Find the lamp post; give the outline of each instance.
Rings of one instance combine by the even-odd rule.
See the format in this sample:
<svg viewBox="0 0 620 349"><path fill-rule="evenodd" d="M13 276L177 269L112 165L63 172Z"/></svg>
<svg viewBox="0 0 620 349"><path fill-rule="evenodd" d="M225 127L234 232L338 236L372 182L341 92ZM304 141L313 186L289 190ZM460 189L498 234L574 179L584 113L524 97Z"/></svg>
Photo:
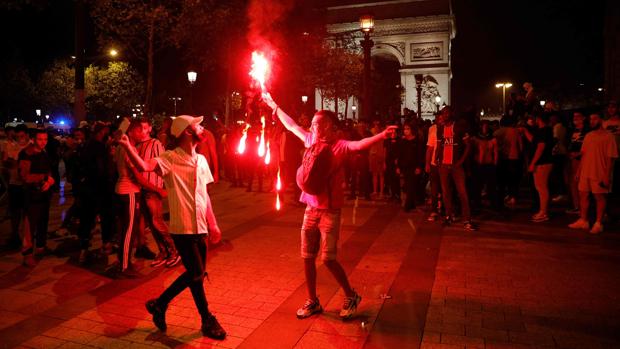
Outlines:
<svg viewBox="0 0 620 349"><path fill-rule="evenodd" d="M416 74L414 75L416 83L417 101L417 110L418 118L420 119L422 118L422 114L421 105L422 105L421 101L421 97L423 78L423 74Z"/></svg>
<svg viewBox="0 0 620 349"><path fill-rule="evenodd" d="M364 35L364 38L361 43L363 49L364 59L363 84L362 119L367 120L371 118L372 114L371 91L370 86L371 52L374 42L369 38L374 28L374 19L372 15L365 15L360 17L360 28Z"/></svg>
<svg viewBox="0 0 620 349"><path fill-rule="evenodd" d="M180 97L171 97L170 100L172 100L174 104L174 116L177 116L177 101L181 101L183 99Z"/></svg>
<svg viewBox="0 0 620 349"><path fill-rule="evenodd" d="M352 105L351 109L352 107L352 111L353 119L354 121L356 117L357 106L356 105Z"/></svg>
<svg viewBox="0 0 620 349"><path fill-rule="evenodd" d="M437 113L439 112L440 108L441 97L440 96L436 96L435 98L436 108Z"/></svg>
<svg viewBox="0 0 620 349"><path fill-rule="evenodd" d="M192 70L187 72L187 76L188 80L190 83L190 108L192 113L194 112L193 99L193 86L197 79L197 72L196 72Z"/></svg>
<svg viewBox="0 0 620 349"><path fill-rule="evenodd" d="M502 88L502 109L501 111L503 115L505 112L506 103L505 96L506 89L511 87L512 85L512 83L507 82L503 82L501 83L496 83L495 87L498 88Z"/></svg>

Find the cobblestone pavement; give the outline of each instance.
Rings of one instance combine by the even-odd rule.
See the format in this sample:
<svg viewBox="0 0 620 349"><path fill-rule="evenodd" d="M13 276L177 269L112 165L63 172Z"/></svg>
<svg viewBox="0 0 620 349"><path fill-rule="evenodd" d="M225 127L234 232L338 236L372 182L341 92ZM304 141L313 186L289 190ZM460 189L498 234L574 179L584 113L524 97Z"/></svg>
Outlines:
<svg viewBox="0 0 620 349"><path fill-rule="evenodd" d="M209 251L208 280L205 285L210 308L228 332L227 340L216 341L200 336L200 321L188 290L174 301L167 311L168 331L164 334L157 331L144 307L145 300L158 295L183 269L151 268L147 261L137 260L141 277L134 279L109 279L103 271L112 260L97 260L85 268L76 263L76 242L73 236L51 240L50 246L56 253L45 257L33 268L22 267L19 252L0 253L0 348L139 348L144 347L179 348L209 347L244 348L601 348L620 347L620 234L613 232L594 236L566 229L557 220L537 225L527 224L525 213L513 215L510 220L484 219L479 232L466 232L457 225L448 227L426 222L421 211L405 214L394 205L379 201L349 201L343 212L339 257L353 285L363 298L356 318L344 323L337 317L344 296L323 265L318 268L318 291L325 313L305 320L296 320L295 311L305 299L303 266L299 257L299 229L303 212L302 206L286 201L282 212L273 211L275 195L267 193L252 193L221 183L213 186L212 197L225 241ZM72 200L55 197L50 228L55 229ZM0 225L1 236L7 235L8 223L5 219Z"/></svg>

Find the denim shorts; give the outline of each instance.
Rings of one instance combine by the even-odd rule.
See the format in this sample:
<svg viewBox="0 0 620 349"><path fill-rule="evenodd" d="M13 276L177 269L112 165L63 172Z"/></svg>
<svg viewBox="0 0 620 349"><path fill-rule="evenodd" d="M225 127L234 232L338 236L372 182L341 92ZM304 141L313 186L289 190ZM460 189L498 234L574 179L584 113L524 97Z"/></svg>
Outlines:
<svg viewBox="0 0 620 349"><path fill-rule="evenodd" d="M337 253L337 245L339 237L341 209L320 209L307 206L304 216L301 232L301 258L316 258L320 251L321 260L335 260Z"/></svg>

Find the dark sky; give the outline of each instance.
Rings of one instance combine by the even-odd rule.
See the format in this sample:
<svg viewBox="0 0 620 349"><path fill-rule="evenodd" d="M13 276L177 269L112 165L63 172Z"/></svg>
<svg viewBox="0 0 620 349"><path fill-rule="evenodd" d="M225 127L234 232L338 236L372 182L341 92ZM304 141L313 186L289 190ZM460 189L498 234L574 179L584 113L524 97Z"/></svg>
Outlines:
<svg viewBox="0 0 620 349"><path fill-rule="evenodd" d="M498 90L493 86L497 80L509 80L519 87L523 81L531 81L542 88L558 84L567 85L583 83L594 88L602 84L603 50L603 0L582 1L574 0L504 0L500 1L484 0L452 0L456 19L457 33L452 47L453 71L453 103L461 107L470 104L489 107L499 103ZM0 6L0 38L7 49L3 61L13 57L32 67L34 72L39 71L54 59L71 55L73 50L73 0L54 0L41 10L28 8L18 11L10 11ZM97 46L91 36L90 54L94 55Z"/></svg>
<svg viewBox="0 0 620 349"><path fill-rule="evenodd" d="M604 2L600 0L587 1L579 0L536 0L468 1L454 0L453 7L456 19L457 34L453 42L453 103L462 107L472 103L478 106L496 107L500 103L499 90L494 87L496 81L510 81L518 89L524 81L530 81L545 90L557 85L569 87L583 83L585 87L594 89L602 85L603 69L603 20Z"/></svg>

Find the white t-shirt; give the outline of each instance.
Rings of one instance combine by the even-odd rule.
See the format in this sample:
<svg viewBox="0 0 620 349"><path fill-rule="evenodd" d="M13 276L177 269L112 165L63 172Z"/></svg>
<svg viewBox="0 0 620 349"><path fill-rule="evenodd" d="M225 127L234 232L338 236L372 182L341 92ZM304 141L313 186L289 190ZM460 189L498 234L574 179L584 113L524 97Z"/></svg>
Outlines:
<svg viewBox="0 0 620 349"><path fill-rule="evenodd" d="M613 135L607 131L602 130L593 131L586 134L581 150L582 154L580 177L595 180L601 180L610 175L611 168L613 165L613 158L618 158L618 152L616 143Z"/></svg>
<svg viewBox="0 0 620 349"><path fill-rule="evenodd" d="M176 149L166 151L159 156L155 158L160 168L165 185L168 191L168 197L170 213L170 225L169 229L171 234L208 234L208 224L206 216L208 201L207 184L212 183L214 180L205 157L193 151L192 154L188 154L178 146Z"/></svg>
<svg viewBox="0 0 620 349"><path fill-rule="evenodd" d="M427 146L432 147L433 147L433 151L431 159L431 164L436 167L436 163L435 158L436 158L437 140L437 128L436 124L432 124L429 129L428 134Z"/></svg>

